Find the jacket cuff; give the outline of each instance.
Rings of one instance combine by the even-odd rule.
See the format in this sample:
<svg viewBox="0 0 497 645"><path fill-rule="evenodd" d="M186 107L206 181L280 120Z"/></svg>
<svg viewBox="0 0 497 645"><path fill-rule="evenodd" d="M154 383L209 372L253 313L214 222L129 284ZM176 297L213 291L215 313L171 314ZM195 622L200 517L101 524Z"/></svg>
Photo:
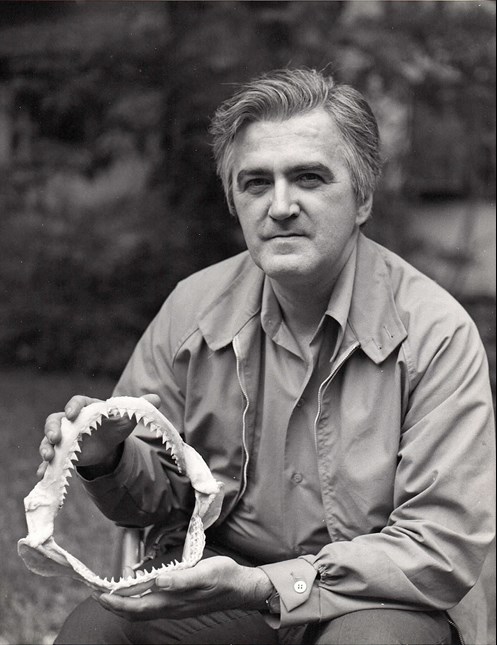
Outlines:
<svg viewBox="0 0 497 645"><path fill-rule="evenodd" d="M303 558L296 559L259 566L269 578L280 596L281 615L264 614L264 618L269 625L274 628L284 627L311 622L316 622L320 620L319 586L314 583L318 573L312 565Z"/></svg>
<svg viewBox="0 0 497 645"><path fill-rule="evenodd" d="M123 453L120 461L115 470L108 474L89 480L83 477L78 470L78 475L84 484L87 491L94 498L101 498L118 487L125 486L128 481L133 481L133 475L136 475L136 468L138 448L134 437L130 436L125 440Z"/></svg>

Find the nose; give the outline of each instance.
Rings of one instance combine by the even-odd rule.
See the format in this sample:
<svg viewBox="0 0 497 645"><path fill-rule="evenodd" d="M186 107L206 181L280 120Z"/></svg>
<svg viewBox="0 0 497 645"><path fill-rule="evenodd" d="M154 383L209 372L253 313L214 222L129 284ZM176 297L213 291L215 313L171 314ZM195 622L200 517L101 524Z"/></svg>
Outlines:
<svg viewBox="0 0 497 645"><path fill-rule="evenodd" d="M276 181L274 187L271 202L269 207L268 214L273 220L283 220L298 214L300 208L292 201L290 187L286 181Z"/></svg>

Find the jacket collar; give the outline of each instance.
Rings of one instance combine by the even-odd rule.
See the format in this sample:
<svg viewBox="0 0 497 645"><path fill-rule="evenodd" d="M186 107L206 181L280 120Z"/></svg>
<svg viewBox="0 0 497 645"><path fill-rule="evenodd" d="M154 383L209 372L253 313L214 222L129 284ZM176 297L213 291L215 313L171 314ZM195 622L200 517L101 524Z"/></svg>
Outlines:
<svg viewBox="0 0 497 645"><path fill-rule="evenodd" d="M241 263L240 270L237 276L227 287L207 308L200 312L198 319L198 324L204 338L211 349L216 351L232 343L233 339L250 320L259 313L261 307L264 273L253 263L247 251L241 255Z"/></svg>
<svg viewBox="0 0 497 645"><path fill-rule="evenodd" d="M359 233L357 247L357 261L353 293L348 322L348 327L352 334L368 357L376 363L380 363L406 338L407 334L396 308L388 269L379 246ZM236 279L205 309L198 316L198 326L211 350L216 351L232 343L233 339L261 310L262 293L264 278L264 274L252 261L247 252L241 255L241 267Z"/></svg>
<svg viewBox="0 0 497 645"><path fill-rule="evenodd" d="M367 238L361 233L358 239L356 273L354 283L354 288L348 320L348 324L363 350L371 360L378 364L382 362L407 336L407 332L400 318L394 299L393 286L389 269L384 258L385 249Z"/></svg>

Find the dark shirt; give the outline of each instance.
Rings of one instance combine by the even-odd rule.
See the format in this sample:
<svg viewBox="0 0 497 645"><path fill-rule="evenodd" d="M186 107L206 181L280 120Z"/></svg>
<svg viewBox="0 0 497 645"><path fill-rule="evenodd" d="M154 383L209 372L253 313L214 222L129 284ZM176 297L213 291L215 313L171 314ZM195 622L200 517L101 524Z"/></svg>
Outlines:
<svg viewBox="0 0 497 645"><path fill-rule="evenodd" d="M318 409L319 387L330 373L330 362L341 340L349 311L354 278L356 254L354 250L349 258L337 281L327 309L310 343L305 356L286 323L269 279L265 278L262 300L261 317L262 335L259 349L261 369L257 405L256 434L246 490L238 505L217 531L217 536L225 545L262 563L276 562L305 554L315 554L330 540L325 521L317 463L314 423Z"/></svg>

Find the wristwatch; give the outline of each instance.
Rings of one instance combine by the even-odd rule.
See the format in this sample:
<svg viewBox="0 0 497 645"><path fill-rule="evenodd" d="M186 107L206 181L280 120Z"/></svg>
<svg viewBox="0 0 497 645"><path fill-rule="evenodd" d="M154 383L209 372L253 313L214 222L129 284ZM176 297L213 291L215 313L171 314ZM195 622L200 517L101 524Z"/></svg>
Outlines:
<svg viewBox="0 0 497 645"><path fill-rule="evenodd" d="M273 591L269 597L265 600L266 606L266 611L271 614L281 614L280 600L280 596L277 591Z"/></svg>

